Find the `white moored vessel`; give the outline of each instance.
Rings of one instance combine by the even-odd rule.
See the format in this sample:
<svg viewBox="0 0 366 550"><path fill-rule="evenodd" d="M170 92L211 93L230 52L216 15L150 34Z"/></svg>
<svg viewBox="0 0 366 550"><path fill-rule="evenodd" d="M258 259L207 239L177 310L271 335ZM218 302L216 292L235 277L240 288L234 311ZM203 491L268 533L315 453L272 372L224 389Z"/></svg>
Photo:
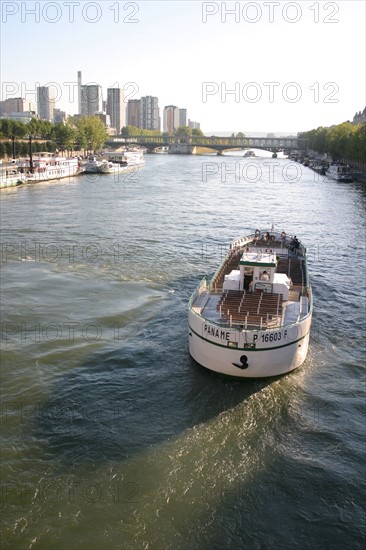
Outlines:
<svg viewBox="0 0 366 550"><path fill-rule="evenodd" d="M189 304L189 348L191 356L201 365L214 371L228 375L251 378L276 376L292 371L304 362L308 351L312 311L312 295L308 275L305 247L295 238L290 238L283 233L257 231L253 234L234 240L226 257L209 283L204 279L192 295Z"/></svg>
<svg viewBox="0 0 366 550"><path fill-rule="evenodd" d="M18 166L19 170L25 175L25 180L29 183L60 179L73 176L82 172L79 160L74 157L67 158L58 156L55 154L47 152L42 152L32 155L32 160L30 159L19 161Z"/></svg>
<svg viewBox="0 0 366 550"><path fill-rule="evenodd" d="M127 150L123 148L115 151L106 151L104 154L107 159L111 162L117 164L122 167L133 167L144 166L145 162L142 149L135 149Z"/></svg>
<svg viewBox="0 0 366 550"><path fill-rule="evenodd" d="M120 167L118 164L115 164L105 159L98 160L96 156L90 155L87 161L84 165L84 173L88 174L92 174L96 173L101 174L108 174L119 171Z"/></svg>
<svg viewBox="0 0 366 550"><path fill-rule="evenodd" d="M348 166L340 165L334 164L336 165L330 165L326 171L325 174L327 176L338 181L343 181L352 182L353 178L350 172L350 167Z"/></svg>
<svg viewBox="0 0 366 550"><path fill-rule="evenodd" d="M124 173L138 170L141 165L142 167L145 163L142 150L132 150L128 151L124 149L122 150L118 150L113 152L109 151L104 152L104 158L99 159L92 155L89 156L87 161L84 165L84 173L90 173L106 174L117 173Z"/></svg>

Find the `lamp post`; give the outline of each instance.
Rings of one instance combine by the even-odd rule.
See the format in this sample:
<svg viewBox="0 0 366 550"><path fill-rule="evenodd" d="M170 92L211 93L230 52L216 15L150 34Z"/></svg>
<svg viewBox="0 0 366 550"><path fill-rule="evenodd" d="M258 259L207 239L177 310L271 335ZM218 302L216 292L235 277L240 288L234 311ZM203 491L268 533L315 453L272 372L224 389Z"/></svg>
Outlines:
<svg viewBox="0 0 366 550"><path fill-rule="evenodd" d="M33 174L34 170L33 171L33 166L32 149L32 136L33 135L29 134L29 155L30 173Z"/></svg>
<svg viewBox="0 0 366 550"><path fill-rule="evenodd" d="M15 154L15 137L16 136L12 135L12 157L15 162L16 155Z"/></svg>

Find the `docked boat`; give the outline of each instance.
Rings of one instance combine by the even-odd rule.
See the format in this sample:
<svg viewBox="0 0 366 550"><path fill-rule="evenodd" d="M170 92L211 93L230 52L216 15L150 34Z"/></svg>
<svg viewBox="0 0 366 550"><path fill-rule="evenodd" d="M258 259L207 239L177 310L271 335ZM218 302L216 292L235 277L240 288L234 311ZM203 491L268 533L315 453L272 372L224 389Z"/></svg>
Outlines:
<svg viewBox="0 0 366 550"><path fill-rule="evenodd" d="M143 152L141 149L133 149L129 150L123 149L119 149L115 151L108 151L104 152L104 155L108 161L117 164L121 167L130 167L143 166L145 163Z"/></svg>
<svg viewBox="0 0 366 550"><path fill-rule="evenodd" d="M124 151L120 153L105 152L104 154L107 158L98 159L96 156L89 156L87 161L84 165L84 172L88 174L95 173L102 174L106 174L130 172L135 169L144 164L143 156L143 152L128 151Z"/></svg>
<svg viewBox="0 0 366 550"><path fill-rule="evenodd" d="M254 151L250 150L248 151L246 151L243 156L245 157L243 158L251 157L255 157L256 155Z"/></svg>
<svg viewBox="0 0 366 550"><path fill-rule="evenodd" d="M40 152L42 153L33 154L32 159L20 160L17 165L19 170L25 177L26 182L31 183L36 182L60 179L76 175L82 172L81 166L78 158L74 157L69 158L57 156L56 154L45 152Z"/></svg>
<svg viewBox="0 0 366 550"><path fill-rule="evenodd" d="M5 168L0 171L0 188L5 188L14 187L26 182L26 178L24 174L18 171L14 166L10 166Z"/></svg>
<svg viewBox="0 0 366 550"><path fill-rule="evenodd" d="M84 165L84 173L89 174L93 174L97 173L102 174L109 174L118 171L120 167L118 164L115 164L105 159L99 160L96 156L90 155L87 161Z"/></svg>
<svg viewBox="0 0 366 550"><path fill-rule="evenodd" d="M88 174L93 173L98 173L100 170L101 161L98 160L97 157L93 156L94 155L89 155L87 161L83 164L84 172Z"/></svg>
<svg viewBox="0 0 366 550"><path fill-rule="evenodd" d="M292 238L283 233L258 231L233 241L225 258L210 281L204 278L193 293L189 302L189 352L196 362L208 369L231 376L251 378L277 376L291 371L303 364L308 351L312 313L312 294L308 273L305 247L296 237Z"/></svg>
<svg viewBox="0 0 366 550"><path fill-rule="evenodd" d="M349 166L339 165L333 164L328 167L328 168L325 173L325 175L329 177L338 181L341 181L352 182L353 179L351 173L350 175L350 170Z"/></svg>

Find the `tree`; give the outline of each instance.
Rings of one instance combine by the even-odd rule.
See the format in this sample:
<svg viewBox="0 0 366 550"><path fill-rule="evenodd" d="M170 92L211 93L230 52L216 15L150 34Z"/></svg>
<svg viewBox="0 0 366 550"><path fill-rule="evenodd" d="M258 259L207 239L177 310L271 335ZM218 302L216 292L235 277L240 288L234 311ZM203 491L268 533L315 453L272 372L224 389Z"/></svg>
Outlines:
<svg viewBox="0 0 366 550"><path fill-rule="evenodd" d="M4 119L0 120L0 133L2 137L10 138L13 134L14 121L10 119Z"/></svg>
<svg viewBox="0 0 366 550"><path fill-rule="evenodd" d="M75 128L69 124L64 124L60 122L55 125L52 132L53 138L58 148L62 151L66 150L69 151L74 149L76 139L77 135L77 132Z"/></svg>
<svg viewBox="0 0 366 550"><path fill-rule="evenodd" d="M341 158L345 155L347 156L352 153L351 148L349 147L355 128L351 123L346 122L336 126L331 127L328 134L328 149L332 156L337 158Z"/></svg>
<svg viewBox="0 0 366 550"><path fill-rule="evenodd" d="M364 124L357 125L354 133L352 141L353 149L353 158L364 163L366 162L366 123L362 123Z"/></svg>
<svg viewBox="0 0 366 550"><path fill-rule="evenodd" d="M25 137L27 133L27 129L25 124L21 122L17 121L13 121L12 135L17 138L23 138Z"/></svg>
<svg viewBox="0 0 366 550"><path fill-rule="evenodd" d="M108 137L108 135L105 126L99 117L95 116L85 116L77 118L75 123L76 129L76 139L83 149L95 152L98 149L104 144Z"/></svg>
<svg viewBox="0 0 366 550"><path fill-rule="evenodd" d="M0 143L0 158L4 158L4 157L6 154L6 147L4 142L2 140Z"/></svg>
<svg viewBox="0 0 366 550"><path fill-rule="evenodd" d="M186 126L179 126L175 131L175 135L180 136L185 136L190 137L192 134L192 130L190 127Z"/></svg>
<svg viewBox="0 0 366 550"><path fill-rule="evenodd" d="M193 129L192 130L192 136L204 136L204 135L201 129L195 128Z"/></svg>

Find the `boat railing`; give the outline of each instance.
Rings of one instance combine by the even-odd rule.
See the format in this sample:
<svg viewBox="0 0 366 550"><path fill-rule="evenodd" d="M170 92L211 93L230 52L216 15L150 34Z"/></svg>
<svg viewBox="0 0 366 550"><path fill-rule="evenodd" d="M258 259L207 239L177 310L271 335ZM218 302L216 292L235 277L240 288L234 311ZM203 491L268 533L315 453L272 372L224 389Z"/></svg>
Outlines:
<svg viewBox="0 0 366 550"><path fill-rule="evenodd" d="M192 305L202 293L203 292L207 290L207 280L206 275L197 286L190 299L189 303L189 307L192 307Z"/></svg>
<svg viewBox="0 0 366 550"><path fill-rule="evenodd" d="M264 315L254 322L252 319L244 319L240 321L236 321L229 318L225 320L215 321L211 319L208 322L212 325L222 328L238 330L243 331L258 332L285 329L289 330L294 329L301 332L301 327L299 327L299 321L303 322L310 313L310 309L303 317L298 316L297 320L289 323L285 324L285 315L279 315L276 319L268 320L268 316ZM207 322L207 318L206 320L199 311L197 311L191 307L195 314L203 319Z"/></svg>
<svg viewBox="0 0 366 550"><path fill-rule="evenodd" d="M259 241L261 247L264 240L264 236L266 233L270 233L272 240L266 241L266 248L272 247L281 243L281 247L287 251L290 246L293 236L288 235L284 235L282 232L269 230L261 230L260 234L252 233L244 237L238 237L237 239L233 240L230 246L231 249L241 249L251 242L255 247L257 242Z"/></svg>

